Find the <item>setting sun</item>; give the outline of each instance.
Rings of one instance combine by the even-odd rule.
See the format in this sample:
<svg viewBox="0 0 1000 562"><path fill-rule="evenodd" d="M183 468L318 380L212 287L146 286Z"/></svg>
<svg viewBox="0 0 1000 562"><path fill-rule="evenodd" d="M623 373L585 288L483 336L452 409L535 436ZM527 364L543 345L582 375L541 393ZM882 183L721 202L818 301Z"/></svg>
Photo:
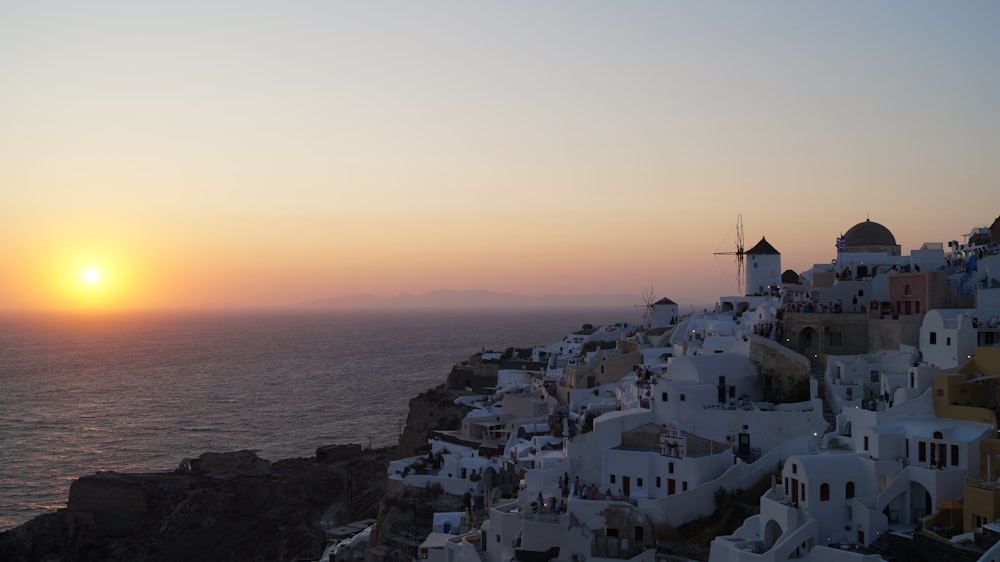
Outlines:
<svg viewBox="0 0 1000 562"><path fill-rule="evenodd" d="M100 271L95 268L91 267L87 268L81 272L81 277L84 282L88 284L94 284L99 282L101 278Z"/></svg>

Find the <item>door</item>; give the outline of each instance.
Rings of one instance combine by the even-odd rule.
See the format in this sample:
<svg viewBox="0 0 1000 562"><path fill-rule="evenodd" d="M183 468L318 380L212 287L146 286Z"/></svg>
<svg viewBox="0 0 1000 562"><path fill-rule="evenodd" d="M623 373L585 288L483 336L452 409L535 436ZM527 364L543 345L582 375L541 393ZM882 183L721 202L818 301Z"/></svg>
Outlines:
<svg viewBox="0 0 1000 562"><path fill-rule="evenodd" d="M630 476L622 476L622 492L625 498L630 496Z"/></svg>

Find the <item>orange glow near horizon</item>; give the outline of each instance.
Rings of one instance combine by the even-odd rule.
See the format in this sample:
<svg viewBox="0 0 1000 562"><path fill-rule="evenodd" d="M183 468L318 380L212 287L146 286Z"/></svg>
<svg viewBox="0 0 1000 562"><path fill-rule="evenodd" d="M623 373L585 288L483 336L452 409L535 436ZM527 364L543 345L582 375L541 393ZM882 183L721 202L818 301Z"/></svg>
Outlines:
<svg viewBox="0 0 1000 562"><path fill-rule="evenodd" d="M8 278L6 290L9 299L3 308L82 312L102 312L133 308L139 303L139 279L144 278L152 271L134 248L139 236L126 237L110 232L110 228L102 230L66 220L60 228L54 228L27 238L13 253L13 258L23 265L19 275ZM74 238L73 234L82 231L88 233Z"/></svg>
<svg viewBox="0 0 1000 562"><path fill-rule="evenodd" d="M868 217L890 229L906 254L926 242L946 243L995 220L1000 112L996 112L999 4L978 4L959 11L943 5L906 6L908 18L897 18L901 3L799 6L728 5L724 15L713 5L650 3L626 11L609 4L555 5L525 18L517 7L488 4L428 7L402 2L387 11L367 4L310 3L297 11L266 3L250 11L234 1L212 10L151 3L111 4L0 3L4 104L0 111L0 258L0 311L274 308L361 294L389 297L448 289L543 295L633 295L637 303L647 287L683 306L705 307L738 290L733 256L736 218L742 213L747 249L764 237L781 253L782 268L801 272L835 258L835 238Z"/></svg>

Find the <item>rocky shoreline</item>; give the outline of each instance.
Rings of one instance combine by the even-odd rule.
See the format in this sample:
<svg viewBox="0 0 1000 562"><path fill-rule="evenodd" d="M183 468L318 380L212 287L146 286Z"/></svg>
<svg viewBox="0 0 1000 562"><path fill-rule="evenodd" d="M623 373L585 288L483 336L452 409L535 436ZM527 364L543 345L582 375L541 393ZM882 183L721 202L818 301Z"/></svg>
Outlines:
<svg viewBox="0 0 1000 562"><path fill-rule="evenodd" d="M184 459L174 471L137 474L105 472L79 478L71 486L67 507L37 517L13 529L0 533L0 562L193 561L241 561L318 560L328 539L328 530L361 519L378 517L383 507L388 461L418 452L434 429L453 429L460 422L465 408L452 403L458 393L440 386L410 400L406 426L397 447L364 450L360 445L337 445L318 449L315 457L270 462L249 451L204 454L194 459ZM430 521L419 521L419 514L410 514L404 523L416 533L430 532ZM397 509L392 519L399 524Z"/></svg>

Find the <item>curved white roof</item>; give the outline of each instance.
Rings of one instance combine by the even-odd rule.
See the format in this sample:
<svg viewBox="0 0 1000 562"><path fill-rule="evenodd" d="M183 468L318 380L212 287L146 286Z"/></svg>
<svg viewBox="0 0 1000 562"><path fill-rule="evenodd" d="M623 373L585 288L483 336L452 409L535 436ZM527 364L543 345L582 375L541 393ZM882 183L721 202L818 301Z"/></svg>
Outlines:
<svg viewBox="0 0 1000 562"><path fill-rule="evenodd" d="M835 480L848 479L855 475L865 474L859 457L852 453L846 452L844 453L834 453L818 455L806 455L789 458L789 462L796 462L807 479L815 478Z"/></svg>
<svg viewBox="0 0 1000 562"><path fill-rule="evenodd" d="M687 355L674 358L667 374L668 378L675 381L691 381L706 384L717 384L719 376L726 376L727 378L756 377L756 370L751 362L746 356L735 353L721 353L708 355Z"/></svg>

